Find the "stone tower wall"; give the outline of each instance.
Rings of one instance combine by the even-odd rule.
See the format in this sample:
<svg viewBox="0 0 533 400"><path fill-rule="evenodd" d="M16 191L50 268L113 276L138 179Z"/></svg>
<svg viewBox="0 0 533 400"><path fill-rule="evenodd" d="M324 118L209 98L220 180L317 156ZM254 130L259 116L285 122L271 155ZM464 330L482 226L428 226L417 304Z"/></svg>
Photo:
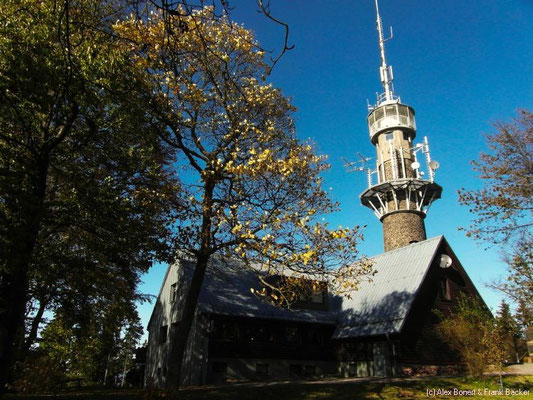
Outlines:
<svg viewBox="0 0 533 400"><path fill-rule="evenodd" d="M388 251L408 245L413 242L422 241L426 239L426 233L423 214L415 211L404 210L388 214L382 218L384 243L384 251Z"/></svg>
<svg viewBox="0 0 533 400"><path fill-rule="evenodd" d="M388 206L388 210L393 212L382 218L384 241L384 250L386 251L405 246L415 241L421 241L426 239L426 234L424 222L424 214L416 211L416 205L412 202L408 203L403 190L396 191L397 202L394 201L390 194L387 200ZM401 130L394 130L392 141L386 140L386 134L380 134L377 143L377 148L379 164L379 175L381 181L391 181L396 179L409 178L416 178L416 172L411 168L411 164L415 161L414 155L410 149L411 143L409 139L409 135ZM391 160L390 147L391 142L394 148L394 156L397 169L397 176L393 176L392 169L393 161Z"/></svg>

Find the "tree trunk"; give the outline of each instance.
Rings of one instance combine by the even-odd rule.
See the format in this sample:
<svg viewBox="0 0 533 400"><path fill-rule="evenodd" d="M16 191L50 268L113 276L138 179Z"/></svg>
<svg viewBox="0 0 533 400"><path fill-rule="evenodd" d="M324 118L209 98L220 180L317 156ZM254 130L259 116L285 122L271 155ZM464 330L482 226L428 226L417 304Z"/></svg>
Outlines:
<svg viewBox="0 0 533 400"><path fill-rule="evenodd" d="M35 316L32 321L30 330L21 350L21 357L22 361L26 360L29 350L34 343L36 339L39 327L42 321L43 316L49 301L48 299L44 299L39 301L39 307Z"/></svg>
<svg viewBox="0 0 533 400"><path fill-rule="evenodd" d="M0 294L0 388L0 395L5 390L5 386L10 378L10 372L15 360L15 349L17 345L17 339L21 333L21 329L24 321L24 315L26 303L27 275L27 264L25 259L21 259L17 264L11 263L19 268L11 273L5 273L1 275Z"/></svg>
<svg viewBox="0 0 533 400"><path fill-rule="evenodd" d="M35 174L32 181L33 190L26 194L27 198L22 195L17 199L21 204L15 215L19 215L21 220L15 227L11 227L9 248L7 252L4 269L0 275L0 396L4 391L9 380L11 371L14 363L18 336L23 328L27 300L28 282L28 272L31 258L36 242L43 214L44 202L49 163L48 152L36 162Z"/></svg>
<svg viewBox="0 0 533 400"><path fill-rule="evenodd" d="M104 386L107 386L108 375L109 371L109 367L111 355L111 353L109 353L106 362L106 366L104 374L104 378L103 382Z"/></svg>
<svg viewBox="0 0 533 400"><path fill-rule="evenodd" d="M516 363L518 364L520 363L520 359L518 349L517 336L513 335L513 343L515 354L516 359Z"/></svg>
<svg viewBox="0 0 533 400"><path fill-rule="evenodd" d="M183 308L182 317L179 321L177 328L171 335L171 346L169 355L167 372L166 387L171 390L179 388L181 381L181 369L185 353L187 343L193 323L199 295L202 285L208 263L209 257L198 257L193 276L185 301Z"/></svg>
<svg viewBox="0 0 533 400"><path fill-rule="evenodd" d="M124 387L125 381L126 372L127 362L127 358L125 357L123 364L123 369L122 376L121 387Z"/></svg>
<svg viewBox="0 0 533 400"><path fill-rule="evenodd" d="M210 244L211 234L211 221L212 199L215 183L212 181L207 181L204 185L204 194L202 228L200 238L200 249L196 255L196 263L193 275L185 300L182 310L181 318L175 330L170 333L170 350L167 365L166 387L170 390L177 390L181 383L181 371L186 347L194 319L199 296L206 270L211 254Z"/></svg>

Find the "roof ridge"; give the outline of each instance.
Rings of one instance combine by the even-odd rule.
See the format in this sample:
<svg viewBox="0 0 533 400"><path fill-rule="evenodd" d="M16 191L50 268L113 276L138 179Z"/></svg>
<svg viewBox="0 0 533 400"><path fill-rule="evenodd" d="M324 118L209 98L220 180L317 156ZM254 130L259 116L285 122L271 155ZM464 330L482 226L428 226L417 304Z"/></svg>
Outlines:
<svg viewBox="0 0 533 400"><path fill-rule="evenodd" d="M439 240L444 237L443 235L439 235L431 238L425 239L424 241L420 241L408 244L407 246L403 246L398 248L377 254L373 256L369 257L369 259L372 259L380 256L392 254L396 252L405 251L408 249L412 248L429 243L438 239Z"/></svg>

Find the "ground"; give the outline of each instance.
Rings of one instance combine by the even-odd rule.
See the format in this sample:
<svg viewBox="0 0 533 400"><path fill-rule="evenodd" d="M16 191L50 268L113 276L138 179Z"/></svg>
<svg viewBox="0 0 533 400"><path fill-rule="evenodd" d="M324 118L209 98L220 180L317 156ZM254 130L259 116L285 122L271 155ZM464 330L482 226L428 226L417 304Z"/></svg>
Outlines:
<svg viewBox="0 0 533 400"><path fill-rule="evenodd" d="M205 386L181 389L172 399L183 400L281 400L290 399L313 400L364 400L377 399L381 400L412 399L457 399L464 398L487 399L533 399L533 376L503 376L504 393L497 393L500 387L499 378L493 375L480 380L458 377L437 377L399 379L345 379L293 382L252 383L219 386ZM51 398L61 400L114 400L153 400L167 398L159 393L142 390L131 390L86 389L81 391L51 395L7 395L6 400L43 400Z"/></svg>

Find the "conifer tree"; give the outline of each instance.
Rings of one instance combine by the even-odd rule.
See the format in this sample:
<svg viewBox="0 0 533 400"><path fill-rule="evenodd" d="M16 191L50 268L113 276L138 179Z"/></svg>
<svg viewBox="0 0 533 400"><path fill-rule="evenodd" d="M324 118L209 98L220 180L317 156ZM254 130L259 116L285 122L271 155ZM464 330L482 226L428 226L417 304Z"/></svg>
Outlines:
<svg viewBox="0 0 533 400"><path fill-rule="evenodd" d="M518 322L520 328L525 329L533 324L533 311L531 303L528 304L524 299L518 299L518 305L516 309L515 318Z"/></svg>
<svg viewBox="0 0 533 400"><path fill-rule="evenodd" d="M501 346L505 349L508 361L512 361L516 360L518 362L519 354L518 356L517 340L519 337L519 329L516 321L511 313L509 304L502 300L496 316L496 321L501 334L502 341Z"/></svg>

